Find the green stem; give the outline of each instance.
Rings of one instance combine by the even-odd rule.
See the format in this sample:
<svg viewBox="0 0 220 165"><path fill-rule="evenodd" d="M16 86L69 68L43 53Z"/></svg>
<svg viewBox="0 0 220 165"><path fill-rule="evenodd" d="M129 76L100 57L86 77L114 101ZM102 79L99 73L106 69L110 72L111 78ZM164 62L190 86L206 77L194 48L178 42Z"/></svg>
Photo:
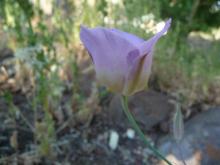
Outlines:
<svg viewBox="0 0 220 165"><path fill-rule="evenodd" d="M128 98L126 96L122 96L122 103L123 109L129 121L133 127L140 137L142 139L149 149L153 151L156 156L157 156L161 159L165 161L168 165L172 165L157 149L152 146L149 140L144 134L141 130L137 123L136 122L134 118L130 112L128 108Z"/></svg>

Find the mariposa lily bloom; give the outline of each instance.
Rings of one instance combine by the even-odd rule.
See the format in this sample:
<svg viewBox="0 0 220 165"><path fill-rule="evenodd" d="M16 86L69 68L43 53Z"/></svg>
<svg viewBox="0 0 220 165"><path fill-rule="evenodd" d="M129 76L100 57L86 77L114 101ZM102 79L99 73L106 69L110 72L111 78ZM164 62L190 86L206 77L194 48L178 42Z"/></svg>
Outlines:
<svg viewBox="0 0 220 165"><path fill-rule="evenodd" d="M80 32L80 36L81 40L88 51L93 61L95 68L96 76L98 83L105 86L114 92L120 93L126 96L131 95L144 89L147 85L148 80L151 72L151 68L153 56L153 50L154 46L158 40L169 29L171 22L170 18L165 24L162 30L155 35L153 37L146 41L132 34L115 29L110 29L102 27L92 28L92 29L81 26Z"/></svg>

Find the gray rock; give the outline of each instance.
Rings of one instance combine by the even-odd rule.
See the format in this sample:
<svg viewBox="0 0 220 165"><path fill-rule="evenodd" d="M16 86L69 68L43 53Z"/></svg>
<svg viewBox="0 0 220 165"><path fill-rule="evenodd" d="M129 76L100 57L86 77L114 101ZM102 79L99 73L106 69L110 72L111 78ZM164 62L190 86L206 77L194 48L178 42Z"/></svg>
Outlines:
<svg viewBox="0 0 220 165"><path fill-rule="evenodd" d="M129 108L130 110L133 114L138 123L142 125L145 130L148 130L157 124L161 122L166 120L174 109L174 105L170 103L171 98L158 92L152 91L153 90L149 90L147 91L141 92L130 97L129 100ZM124 120L128 121L127 120L124 115L121 103L121 100L119 96L115 96L112 100L109 107L108 112L110 117L112 121L117 122L124 122Z"/></svg>
<svg viewBox="0 0 220 165"><path fill-rule="evenodd" d="M200 114L196 116L190 120L185 124L185 133L182 141L177 144L172 137L168 137L162 140L160 147L160 151L162 151L173 164L183 164L182 160L185 160L185 163L191 165L220 165L220 108L213 108ZM162 161L160 164L163 165Z"/></svg>

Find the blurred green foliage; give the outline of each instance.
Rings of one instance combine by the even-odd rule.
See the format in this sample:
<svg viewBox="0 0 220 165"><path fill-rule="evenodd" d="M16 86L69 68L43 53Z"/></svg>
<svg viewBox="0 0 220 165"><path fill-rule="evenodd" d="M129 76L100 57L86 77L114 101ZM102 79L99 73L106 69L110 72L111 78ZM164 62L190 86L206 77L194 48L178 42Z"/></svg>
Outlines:
<svg viewBox="0 0 220 165"><path fill-rule="evenodd" d="M218 27L220 24L220 1L218 0L164 0L156 1L138 0L140 1L132 0L123 0L125 7L129 19L136 17L137 17L144 14L153 13L156 17L158 19L165 19L170 17L174 20L173 22L173 26L178 26L176 25L181 24L182 28L182 32L183 36L193 30L207 30L211 27Z"/></svg>
<svg viewBox="0 0 220 165"><path fill-rule="evenodd" d="M163 17L171 16L175 19L179 21L184 25L184 24L188 26L188 31L195 30L204 30L208 28L209 27L218 27L220 24L220 9L219 0L194 0L186 1L182 0L178 1L174 1L162 0L160 4L161 13L160 16Z"/></svg>
<svg viewBox="0 0 220 165"><path fill-rule="evenodd" d="M166 36L162 38L156 46L155 51L155 59L153 67L152 81L150 87L169 92L176 92L182 96L184 101L189 104L195 101L202 100L210 94L209 89L219 81L218 78L220 74L220 47L214 36L212 40L207 40L200 38L201 42L207 42L207 48L200 47L196 47L189 40L189 32L200 30L212 31L213 27L220 27L220 8L218 0L162 0L158 1L144 0L78 0L52 1L52 10L50 14L45 13L39 2L35 4L28 0L0 0L0 26L9 37L9 41L8 45L14 49L16 58L21 66L26 65L30 65L29 70L33 71L33 75L35 84L33 95L29 100L33 108L34 116L34 128L35 138L39 146L39 152L43 155L50 155L52 151L52 144L56 139L57 126L53 116L54 112L59 110L65 89L71 90L72 97L69 101L65 102L65 107L72 108L72 104L76 105L74 110L70 110L69 118L74 116L73 112L82 110L88 99L81 89L80 76L82 77L77 59L83 53L79 38L79 28L82 23L89 27L102 26L119 28L128 32L133 33L143 38L147 39L155 30L156 23L171 17L173 20L171 28ZM65 69L69 71L72 78L70 83L64 81L60 78L59 71ZM109 93L105 90L100 90L100 97L105 98ZM8 102L12 102L12 95L6 92L5 98ZM39 122L37 116L39 111L44 115ZM14 115L16 109L12 103L9 103ZM69 72L64 74L69 76Z"/></svg>

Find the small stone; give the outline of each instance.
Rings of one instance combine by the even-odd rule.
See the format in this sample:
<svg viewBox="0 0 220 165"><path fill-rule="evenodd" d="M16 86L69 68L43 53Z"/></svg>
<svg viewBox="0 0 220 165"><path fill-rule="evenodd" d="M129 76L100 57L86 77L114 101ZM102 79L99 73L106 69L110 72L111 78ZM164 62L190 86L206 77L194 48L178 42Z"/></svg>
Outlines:
<svg viewBox="0 0 220 165"><path fill-rule="evenodd" d="M135 135L135 131L133 129L129 128L128 130L127 128L126 134L129 139L133 139Z"/></svg>
<svg viewBox="0 0 220 165"><path fill-rule="evenodd" d="M119 138L119 134L115 131L111 131L110 134L109 143L109 147L113 150L115 150L118 146Z"/></svg>

